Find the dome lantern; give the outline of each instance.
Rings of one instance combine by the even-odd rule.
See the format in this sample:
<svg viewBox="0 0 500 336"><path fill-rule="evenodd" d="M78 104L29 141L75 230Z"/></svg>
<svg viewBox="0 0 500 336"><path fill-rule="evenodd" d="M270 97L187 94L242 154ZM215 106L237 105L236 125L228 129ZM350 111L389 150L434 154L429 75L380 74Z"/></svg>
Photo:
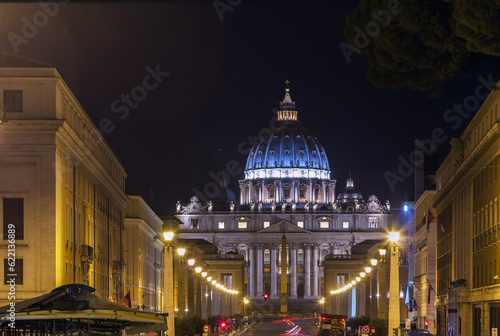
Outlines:
<svg viewBox="0 0 500 336"><path fill-rule="evenodd" d="M295 103L291 98L290 93L290 89L288 86L290 82L287 80L285 83L287 87L285 89L285 95L283 101L279 105L279 109L277 112L277 121L291 121L295 122L298 121L298 111L296 110Z"/></svg>

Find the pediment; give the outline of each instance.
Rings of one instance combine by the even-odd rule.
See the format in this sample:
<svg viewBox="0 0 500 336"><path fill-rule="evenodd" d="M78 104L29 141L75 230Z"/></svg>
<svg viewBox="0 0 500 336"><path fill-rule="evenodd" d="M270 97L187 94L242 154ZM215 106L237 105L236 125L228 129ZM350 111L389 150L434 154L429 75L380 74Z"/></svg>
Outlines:
<svg viewBox="0 0 500 336"><path fill-rule="evenodd" d="M276 223L273 224L266 228L260 230L255 233L283 233L283 230L282 225L284 225L286 229L286 233L288 234L293 233L300 233L304 234L305 233L310 234L311 232L305 229L301 228L296 225L285 220L281 220Z"/></svg>

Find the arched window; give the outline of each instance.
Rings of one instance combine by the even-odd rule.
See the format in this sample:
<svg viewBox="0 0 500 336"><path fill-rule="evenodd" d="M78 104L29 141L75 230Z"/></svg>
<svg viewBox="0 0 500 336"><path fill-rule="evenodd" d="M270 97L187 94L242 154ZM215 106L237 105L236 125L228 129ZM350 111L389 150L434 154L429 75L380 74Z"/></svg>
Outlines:
<svg viewBox="0 0 500 336"><path fill-rule="evenodd" d="M270 262L270 252L267 248L265 251L264 249L264 262L265 264L269 264Z"/></svg>
<svg viewBox="0 0 500 336"><path fill-rule="evenodd" d="M245 257L243 258L247 261L248 261L247 257L247 253L246 249L242 249L238 252L243 256Z"/></svg>
<svg viewBox="0 0 500 336"><path fill-rule="evenodd" d="M325 256L328 254L328 250L325 248L326 249L322 249L321 252L321 260L324 260Z"/></svg>

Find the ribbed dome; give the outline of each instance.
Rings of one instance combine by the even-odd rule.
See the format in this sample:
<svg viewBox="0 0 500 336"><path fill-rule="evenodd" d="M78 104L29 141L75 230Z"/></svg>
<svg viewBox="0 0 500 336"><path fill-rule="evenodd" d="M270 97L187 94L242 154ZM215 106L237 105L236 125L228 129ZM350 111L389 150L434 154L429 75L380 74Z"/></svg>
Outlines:
<svg viewBox="0 0 500 336"><path fill-rule="evenodd" d="M248 157L245 172L245 179L270 178L280 178L295 177L329 179L330 171L329 163L323 147L317 138L298 123L298 113L295 107L295 103L291 100L288 87L284 99L280 104L280 108L277 112L278 119L276 125L279 130L270 135L266 135L260 139L253 147Z"/></svg>
<svg viewBox="0 0 500 336"><path fill-rule="evenodd" d="M345 189L340 193L338 195L337 199L339 203L355 202L356 198L359 202L363 201L363 197L361 193L354 187L353 179L349 177L347 180L347 184Z"/></svg>
<svg viewBox="0 0 500 336"><path fill-rule="evenodd" d="M272 134L270 138L267 136L262 139L252 148L247 161L246 170L265 168L312 168L326 170L330 170L328 161L323 147L317 138L306 129L297 123L283 124L280 127L280 131Z"/></svg>

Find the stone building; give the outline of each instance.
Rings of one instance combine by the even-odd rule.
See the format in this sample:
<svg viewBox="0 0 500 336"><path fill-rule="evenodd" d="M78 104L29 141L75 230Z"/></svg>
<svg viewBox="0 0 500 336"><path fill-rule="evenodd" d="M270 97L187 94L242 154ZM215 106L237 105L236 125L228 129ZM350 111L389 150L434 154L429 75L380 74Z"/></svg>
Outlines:
<svg viewBox="0 0 500 336"><path fill-rule="evenodd" d="M81 283L94 287L98 296L116 301L123 297L123 238L125 209L128 201L125 191L125 174L124 169L55 68L47 64L7 54L0 52L0 105L4 111L0 128L0 219L3 230L3 242L0 246L4 267L2 268L4 284L0 289L0 305L7 304L9 274L13 271L8 268L8 235L9 224L15 225L15 246L16 300L28 299L42 294L64 284Z"/></svg>
<svg viewBox="0 0 500 336"><path fill-rule="evenodd" d="M366 200L355 187L353 178L349 178L341 193L336 194L336 181L330 178L330 166L324 148L316 137L300 124L296 107L287 87L283 101L279 104L272 134L264 135L255 143L248 156L243 180L239 181L240 191L240 201L236 199L235 194L222 182L218 195L203 203L196 195L186 204L177 203L176 216L182 223L179 227L179 237L203 239L213 243L221 254L235 253L242 254L247 263L243 293L254 302L263 301L263 294L267 293L270 297L266 307L275 311L279 305L281 252L281 237L285 234L287 239L288 289L290 309L295 310L305 309L316 310L318 301L334 284L324 284L324 270L321 265L326 256L350 260L357 245L386 238L386 228L390 225L390 203L382 204L374 194Z"/></svg>
<svg viewBox="0 0 500 336"><path fill-rule="evenodd" d="M126 229L124 249L125 267L124 271L125 289L126 294L129 290L131 294L131 303L132 307L153 312L162 312L163 303L164 248L165 244L163 237L163 222L147 204L141 196L131 192L127 192L128 196L130 200L125 213L125 229Z"/></svg>
<svg viewBox="0 0 500 336"><path fill-rule="evenodd" d="M450 152L438 170L436 176L437 193L431 204L435 209L437 217L437 272L436 285L437 297L435 302L436 310L436 334L441 335L464 335L481 336L492 335L492 328L500 328L500 297L499 272L500 240L499 235L500 185L499 181L500 149L500 134L498 105L500 101L500 92L496 87L486 99L460 137L452 139Z"/></svg>
<svg viewBox="0 0 500 336"><path fill-rule="evenodd" d="M436 219L430 207L430 203L436 194L436 190L425 190L415 204L414 208L416 223L415 227L414 262L414 274L413 278L414 290L414 296L420 306L414 315L417 319L416 324L418 329L424 329L427 327L432 334L435 329L435 309L434 305L436 282L436 236L437 234Z"/></svg>

